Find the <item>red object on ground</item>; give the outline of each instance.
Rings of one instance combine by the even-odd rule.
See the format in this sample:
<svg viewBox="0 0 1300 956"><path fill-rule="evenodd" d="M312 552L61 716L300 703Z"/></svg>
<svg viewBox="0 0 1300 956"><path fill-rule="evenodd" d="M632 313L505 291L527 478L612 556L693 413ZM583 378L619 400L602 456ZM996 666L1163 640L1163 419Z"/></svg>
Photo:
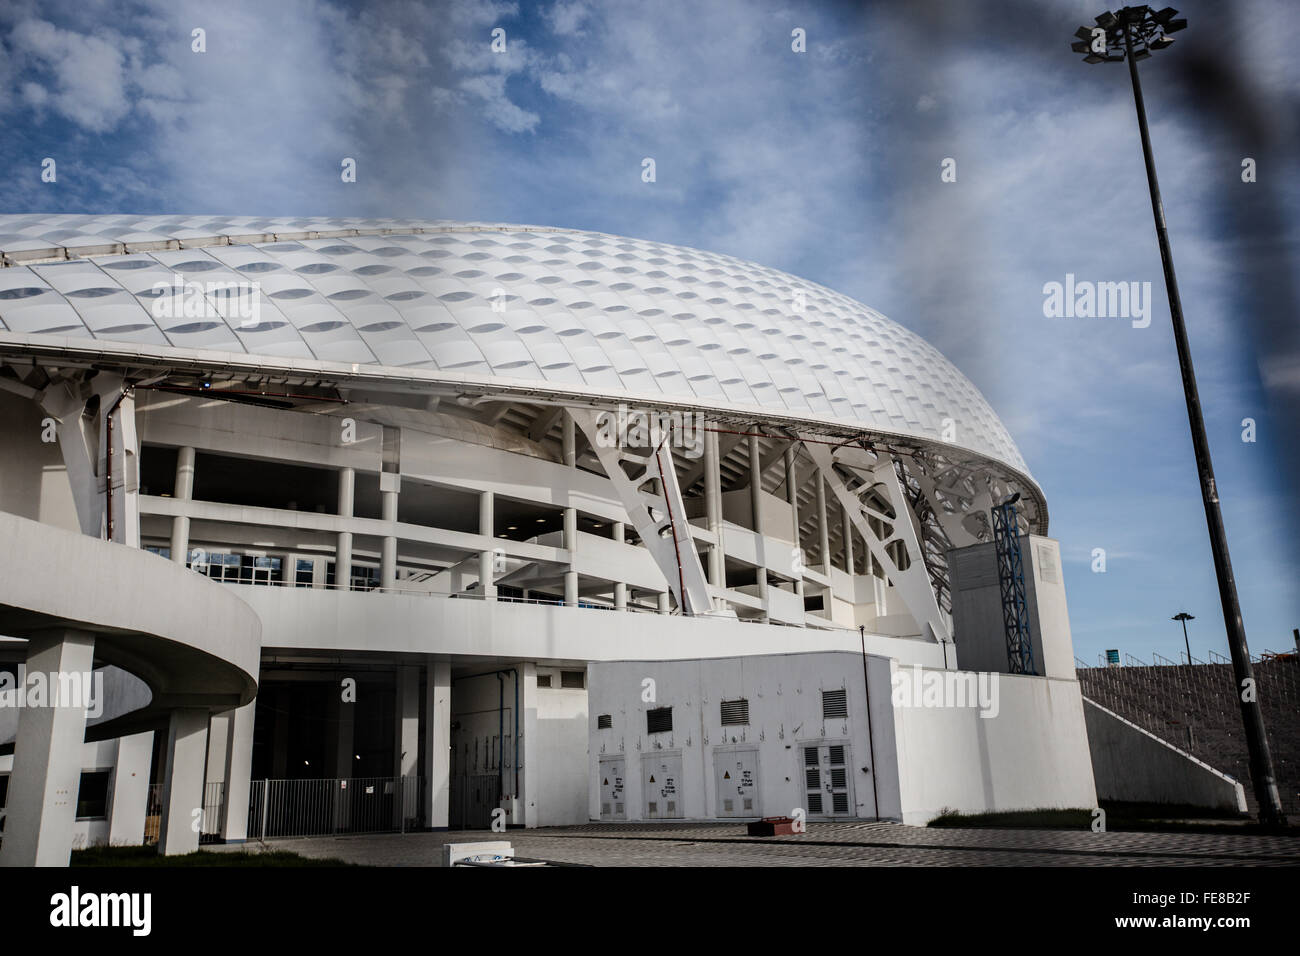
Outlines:
<svg viewBox="0 0 1300 956"><path fill-rule="evenodd" d="M766 817L748 824L748 836L768 836L794 834L793 819L784 816Z"/></svg>

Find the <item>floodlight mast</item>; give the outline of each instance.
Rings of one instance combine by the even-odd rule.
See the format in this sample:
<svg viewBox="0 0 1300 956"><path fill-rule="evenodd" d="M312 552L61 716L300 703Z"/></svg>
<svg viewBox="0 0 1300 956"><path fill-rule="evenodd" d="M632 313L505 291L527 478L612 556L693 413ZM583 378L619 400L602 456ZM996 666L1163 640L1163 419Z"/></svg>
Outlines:
<svg viewBox="0 0 1300 956"><path fill-rule="evenodd" d="M1174 42L1168 34L1186 28L1186 19L1174 19L1177 11L1170 7L1154 13L1149 6L1136 6L1096 17L1097 29L1105 31L1107 41L1122 33L1124 54L1099 56L1090 46L1087 63L1128 61L1150 194L1191 433L1239 703L1248 748L1253 788L1262 824L1286 825L1261 711L1236 588L1194 370L1181 305L1136 61ZM1135 37L1141 47L1135 51Z"/></svg>

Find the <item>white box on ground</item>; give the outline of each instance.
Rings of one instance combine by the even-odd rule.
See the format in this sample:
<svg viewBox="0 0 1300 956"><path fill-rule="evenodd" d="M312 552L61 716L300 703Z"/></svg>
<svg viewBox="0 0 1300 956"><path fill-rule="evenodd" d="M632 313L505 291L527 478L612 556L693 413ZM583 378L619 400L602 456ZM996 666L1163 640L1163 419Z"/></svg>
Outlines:
<svg viewBox="0 0 1300 956"><path fill-rule="evenodd" d="M467 860L482 862L514 858L514 851L509 841L485 841L444 844L442 866L450 867Z"/></svg>

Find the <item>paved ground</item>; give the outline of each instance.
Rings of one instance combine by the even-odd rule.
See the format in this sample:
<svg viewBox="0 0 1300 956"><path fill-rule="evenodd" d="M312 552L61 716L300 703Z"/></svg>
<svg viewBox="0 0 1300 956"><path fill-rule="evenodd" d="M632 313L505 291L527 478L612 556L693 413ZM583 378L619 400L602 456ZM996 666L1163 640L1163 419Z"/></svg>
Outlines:
<svg viewBox="0 0 1300 956"><path fill-rule="evenodd" d="M952 866L956 865L1057 866L1157 865L1162 866L1300 866L1300 838L1287 836L1180 833L1096 833L1084 831L1012 829L928 829L889 823L810 823L805 834L767 838L748 838L743 823L660 823L652 824L604 824L508 831L504 834L477 831L301 838L269 841L268 845L310 857L337 857L353 863L377 866L439 866L443 843L508 839L518 856L600 866ZM210 847L214 852L240 852L245 846Z"/></svg>

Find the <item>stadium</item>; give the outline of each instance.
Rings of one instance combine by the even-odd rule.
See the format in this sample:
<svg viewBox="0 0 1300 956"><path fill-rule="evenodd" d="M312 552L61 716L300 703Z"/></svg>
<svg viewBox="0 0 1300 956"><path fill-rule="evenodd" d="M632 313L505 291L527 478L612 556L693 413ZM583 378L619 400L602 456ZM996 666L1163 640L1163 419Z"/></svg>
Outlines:
<svg viewBox="0 0 1300 956"><path fill-rule="evenodd" d="M1127 725L1079 695L1058 545L1048 535L1048 505L1006 429L974 386L930 344L866 306L811 282L711 252L569 229L442 221L28 215L0 217L0 522L9 547L0 559L0 665L9 675L94 673L98 705L0 708L1 862L66 864L72 846L157 840L161 853L273 835L807 814L808 819L927 821L942 811L1094 806L1107 787L1087 742L1108 719L1107 745L1124 750ZM1240 786L1182 753L1144 796L1238 806ZM929 700L922 675L996 676L996 701Z"/></svg>

